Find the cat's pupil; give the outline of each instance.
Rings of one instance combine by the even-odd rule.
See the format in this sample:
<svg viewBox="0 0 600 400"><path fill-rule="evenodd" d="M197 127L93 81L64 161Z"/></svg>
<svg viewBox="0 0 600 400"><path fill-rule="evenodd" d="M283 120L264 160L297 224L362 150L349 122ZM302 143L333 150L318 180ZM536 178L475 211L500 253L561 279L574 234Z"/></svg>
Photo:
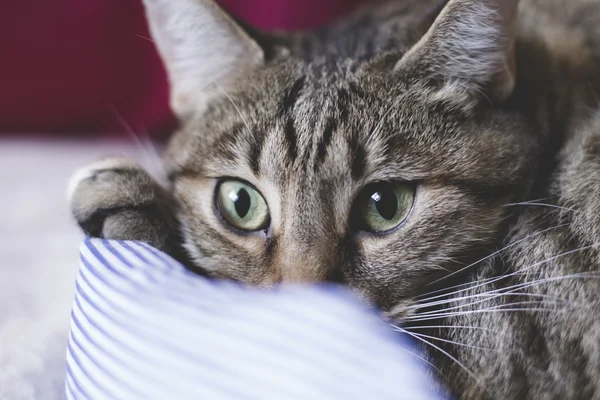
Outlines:
<svg viewBox="0 0 600 400"><path fill-rule="evenodd" d="M385 219L389 221L393 220L398 210L398 200L395 194L392 190L384 190L386 189L375 192L371 197L375 204L376 209L381 216Z"/></svg>
<svg viewBox="0 0 600 400"><path fill-rule="evenodd" d="M250 210L251 200L249 193L242 187L237 193L236 198L234 202L235 209L241 219L245 218Z"/></svg>

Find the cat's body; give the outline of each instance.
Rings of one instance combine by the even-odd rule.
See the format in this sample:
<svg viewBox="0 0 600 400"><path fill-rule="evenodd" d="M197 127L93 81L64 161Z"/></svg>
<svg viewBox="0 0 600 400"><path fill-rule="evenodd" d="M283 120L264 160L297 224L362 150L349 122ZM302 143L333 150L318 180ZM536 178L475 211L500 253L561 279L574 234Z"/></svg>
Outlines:
<svg viewBox="0 0 600 400"><path fill-rule="evenodd" d="M209 274L261 286L290 281L342 281L382 308L386 315L414 335L439 347L424 346L442 381L457 398L575 398L600 398L600 107L595 95L600 92L600 2L593 0L522 0L515 20L517 0L394 0L369 8L332 27L308 34L246 35L207 0L171 0L171 7L157 0L146 0L154 37L164 57L173 83L173 104L182 121L182 130L174 137L166 158L173 193L159 188L138 166L118 159L94 165L76 178L72 203L75 216L88 233L109 238L143 240L188 260L188 264ZM401 189L416 188L404 220L392 229L374 233L361 226L361 192L383 182L407 182ZM220 182L233 178L248 182L268 204L269 219L257 229L231 229L219 206Z"/></svg>

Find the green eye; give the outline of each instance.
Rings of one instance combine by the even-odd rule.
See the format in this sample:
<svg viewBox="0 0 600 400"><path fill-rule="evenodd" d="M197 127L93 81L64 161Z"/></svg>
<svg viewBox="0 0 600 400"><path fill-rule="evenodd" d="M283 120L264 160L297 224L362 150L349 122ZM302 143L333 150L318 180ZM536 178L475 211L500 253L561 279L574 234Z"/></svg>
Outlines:
<svg viewBox="0 0 600 400"><path fill-rule="evenodd" d="M260 193L249 185L243 182L235 180L228 180L220 183L217 189L216 199L217 207L223 218L235 228L245 231L257 231L265 229L269 226L270 220L269 210L266 202Z"/></svg>
<svg viewBox="0 0 600 400"><path fill-rule="evenodd" d="M361 208L358 210L361 220L361 228L369 232L381 233L389 231L397 227L406 219L412 208L414 197L414 187L408 184L402 183L380 183L366 187L361 194L358 206Z"/></svg>

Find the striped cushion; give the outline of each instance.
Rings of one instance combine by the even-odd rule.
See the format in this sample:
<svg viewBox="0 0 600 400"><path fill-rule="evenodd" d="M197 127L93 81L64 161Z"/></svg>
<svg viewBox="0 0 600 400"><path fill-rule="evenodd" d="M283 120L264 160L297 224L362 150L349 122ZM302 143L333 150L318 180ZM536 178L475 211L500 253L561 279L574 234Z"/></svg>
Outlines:
<svg viewBox="0 0 600 400"><path fill-rule="evenodd" d="M78 277L67 357L66 391L68 399L402 399L435 399L425 376L426 372L415 353L366 306L340 287L312 287L288 286L269 291L256 291L228 282L207 280L192 274L168 256L144 244L89 239L81 247L81 269Z"/></svg>

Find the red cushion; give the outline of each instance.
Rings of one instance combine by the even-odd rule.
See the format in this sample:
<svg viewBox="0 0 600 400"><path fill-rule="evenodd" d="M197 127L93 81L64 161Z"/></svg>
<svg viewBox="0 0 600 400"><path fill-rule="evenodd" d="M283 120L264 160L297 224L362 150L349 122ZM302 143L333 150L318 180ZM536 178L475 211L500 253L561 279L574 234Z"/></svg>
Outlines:
<svg viewBox="0 0 600 400"><path fill-rule="evenodd" d="M9 0L3 2L0 18L0 48L2 52L0 63L0 132L32 132L94 134L122 134L130 127L137 132L148 131L153 134L168 132L174 120L168 107L168 86L163 68L148 33L140 0L31 0L27 1ZM353 6L362 0L222 0L223 5L234 14L263 29L281 28L300 29L322 24Z"/></svg>

